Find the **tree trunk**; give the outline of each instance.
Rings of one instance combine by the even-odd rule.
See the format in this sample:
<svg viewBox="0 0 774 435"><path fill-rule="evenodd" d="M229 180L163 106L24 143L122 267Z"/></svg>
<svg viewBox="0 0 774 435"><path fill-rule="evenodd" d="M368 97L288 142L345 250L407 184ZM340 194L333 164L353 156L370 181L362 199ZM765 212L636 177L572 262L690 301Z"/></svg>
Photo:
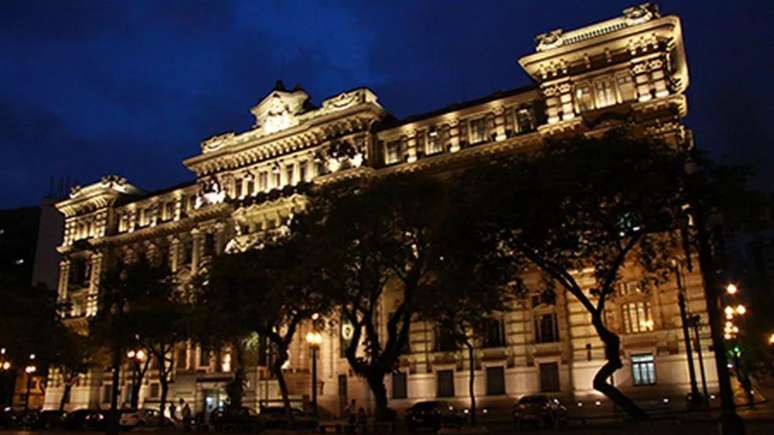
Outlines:
<svg viewBox="0 0 774 435"><path fill-rule="evenodd" d="M119 385L120 381L120 371L122 351L121 349L114 349L112 357L112 391L110 405L110 413L106 427L106 435L118 435L119 431L118 408Z"/></svg>
<svg viewBox="0 0 774 435"><path fill-rule="evenodd" d="M71 393L71 388L72 390L73 384L70 382L65 382L64 387L64 391L59 404L59 410L60 412L64 411L65 405L66 404Z"/></svg>
<svg viewBox="0 0 774 435"><path fill-rule="evenodd" d="M160 381L160 410L161 415L164 416L167 400L169 388L169 383L162 378ZM172 416L169 417L172 418Z"/></svg>
<svg viewBox="0 0 774 435"><path fill-rule="evenodd" d="M469 392L471 404L471 414L470 412L471 420L470 419L471 425L475 426L477 423L477 411L476 407L475 386L475 361L474 348L471 342L467 342L464 344L468 347L469 361Z"/></svg>
<svg viewBox="0 0 774 435"><path fill-rule="evenodd" d="M286 417L292 424L293 418L289 396L289 392L282 368L288 358L288 354L287 349L278 345L277 357L271 366L272 373L273 373L277 380L284 406Z"/></svg>
<svg viewBox="0 0 774 435"><path fill-rule="evenodd" d="M366 376L366 380L371 390L374 397L376 407L375 414L377 421L388 421L390 416L389 416L387 396L386 388L384 384L384 376L387 374L380 370L371 368L371 374Z"/></svg>
<svg viewBox="0 0 774 435"><path fill-rule="evenodd" d="M144 376L144 374L139 370L137 363L133 369L134 370L131 394L131 401L130 403L131 409L138 409L139 403L139 394Z"/></svg>
<svg viewBox="0 0 774 435"><path fill-rule="evenodd" d="M623 367L623 364L620 358L620 338L606 327L603 322L601 312L597 311L592 314L592 323L599 337L605 346L605 354L607 362L598 370L593 379L593 385L596 390L602 393L625 411L630 416L635 419L645 419L649 417L647 413L638 406L628 397L615 387L607 382L614 372Z"/></svg>

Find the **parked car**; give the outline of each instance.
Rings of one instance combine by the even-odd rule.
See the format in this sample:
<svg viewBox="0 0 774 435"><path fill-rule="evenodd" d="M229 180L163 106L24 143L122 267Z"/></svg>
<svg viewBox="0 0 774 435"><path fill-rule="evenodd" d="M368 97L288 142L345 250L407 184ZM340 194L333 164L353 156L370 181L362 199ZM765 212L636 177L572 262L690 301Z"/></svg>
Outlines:
<svg viewBox="0 0 774 435"><path fill-rule="evenodd" d="M67 412L56 410L46 410L40 412L37 417L33 427L37 429L64 429L69 416Z"/></svg>
<svg viewBox="0 0 774 435"><path fill-rule="evenodd" d="M165 420L158 409L141 409L139 410L122 410L119 421L119 425L124 429L131 429L135 427L154 426L161 426Z"/></svg>
<svg viewBox="0 0 774 435"><path fill-rule="evenodd" d="M110 411L96 410L90 410L86 414L83 419L83 429L98 430L105 430L109 421Z"/></svg>
<svg viewBox="0 0 774 435"><path fill-rule="evenodd" d="M425 428L437 430L443 427L458 427L463 425L466 420L466 415L448 402L440 401L426 401L416 403L406 411L405 419L406 423L410 430Z"/></svg>
<svg viewBox="0 0 774 435"><path fill-rule="evenodd" d="M228 408L215 410L210 415L210 425L214 428L216 432L259 432L262 428L262 424L255 411L245 406L240 408Z"/></svg>
<svg viewBox="0 0 774 435"><path fill-rule="evenodd" d="M555 398L550 398L544 395L530 395L521 397L513 408L513 418L514 424L520 427L528 423L534 424L540 428L547 427L559 427L565 425L567 421L567 409Z"/></svg>
<svg viewBox="0 0 774 435"><path fill-rule="evenodd" d="M316 429L319 425L319 419L313 414L307 413L295 408L291 408L292 420L292 425L290 425L286 415L284 407L275 406L269 407L262 407L258 416L258 418L264 428L281 428L304 429Z"/></svg>
<svg viewBox="0 0 774 435"><path fill-rule="evenodd" d="M8 428L17 427L21 426L21 414L10 407L4 407L0 412L0 427Z"/></svg>

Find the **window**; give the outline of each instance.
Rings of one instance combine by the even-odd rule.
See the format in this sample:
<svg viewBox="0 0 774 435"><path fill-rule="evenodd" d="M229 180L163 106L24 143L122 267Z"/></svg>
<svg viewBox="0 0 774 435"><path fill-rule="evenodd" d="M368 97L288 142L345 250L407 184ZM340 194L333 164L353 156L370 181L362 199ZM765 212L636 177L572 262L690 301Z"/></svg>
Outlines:
<svg viewBox="0 0 774 435"><path fill-rule="evenodd" d="M470 132L471 144L475 144L484 142L488 140L487 133L486 118L478 118L480 119L470 120Z"/></svg>
<svg viewBox="0 0 774 435"><path fill-rule="evenodd" d="M550 363L543 363L539 364L540 383L541 387L541 392L560 392L559 379L558 363L554 362Z"/></svg>
<svg viewBox="0 0 774 435"><path fill-rule="evenodd" d="M160 392L160 387L159 383L151 383L150 386L150 397L154 399L155 399L159 398Z"/></svg>
<svg viewBox="0 0 774 435"><path fill-rule="evenodd" d="M177 350L176 363L176 367L179 369L186 369L188 365L187 356L187 349L185 348L180 348Z"/></svg>
<svg viewBox="0 0 774 435"><path fill-rule="evenodd" d="M309 181L308 179L307 162L303 161L299 163L299 182L305 182Z"/></svg>
<svg viewBox="0 0 774 435"><path fill-rule="evenodd" d="M392 399L400 399L407 398L407 378L405 372L396 372L392 374Z"/></svg>
<svg viewBox="0 0 774 435"><path fill-rule="evenodd" d="M165 204L165 218L166 220L170 220L174 219L175 215L175 208L176 206L174 201L171 201Z"/></svg>
<svg viewBox="0 0 774 435"><path fill-rule="evenodd" d="M386 165L397 163L401 161L401 144L400 140L396 140L387 143L385 147L385 157L384 161Z"/></svg>
<svg viewBox="0 0 774 435"><path fill-rule="evenodd" d="M611 106L616 104L616 95L613 78L607 78L605 79L597 80L594 84L595 89L596 105L599 108Z"/></svg>
<svg viewBox="0 0 774 435"><path fill-rule="evenodd" d="M209 367L210 365L210 351L200 346L199 351L199 359L198 366L201 367Z"/></svg>
<svg viewBox="0 0 774 435"><path fill-rule="evenodd" d="M112 388L112 384L103 384L102 389L102 402L105 403L110 403L111 401L112 395L113 393Z"/></svg>
<svg viewBox="0 0 774 435"><path fill-rule="evenodd" d="M636 281L630 281L626 282L622 282L618 284L618 296L625 296L633 294L637 294L642 293L642 291L639 285Z"/></svg>
<svg viewBox="0 0 774 435"><path fill-rule="evenodd" d="M593 99L590 86L587 84L580 84L576 86L575 93L576 111L581 112L592 110L594 109Z"/></svg>
<svg viewBox="0 0 774 435"><path fill-rule="evenodd" d="M273 177L273 188L279 188L281 185L281 176L278 166L275 171L273 171L274 176Z"/></svg>
<svg viewBox="0 0 774 435"><path fill-rule="evenodd" d="M441 138L440 132L436 129L430 129L427 134L426 152L428 155L442 152L444 147Z"/></svg>
<svg viewBox="0 0 774 435"><path fill-rule="evenodd" d="M500 395L505 394L505 386L504 367L486 367L486 387L487 395Z"/></svg>
<svg viewBox="0 0 774 435"><path fill-rule="evenodd" d="M265 170L259 174L258 181L258 188L259 190L264 192L268 190L268 174Z"/></svg>
<svg viewBox="0 0 774 435"><path fill-rule="evenodd" d="M437 376L437 397L452 397L455 395L454 382L454 374L453 370L439 370L436 372Z"/></svg>
<svg viewBox="0 0 774 435"><path fill-rule="evenodd" d="M450 352L458 350L458 347L453 335L447 330L436 325L435 332L435 338L434 343L436 352Z"/></svg>
<svg viewBox="0 0 774 435"><path fill-rule="evenodd" d="M206 233L204 238L203 249L203 255L207 256L208 255L215 255L215 235L211 233Z"/></svg>
<svg viewBox="0 0 774 435"><path fill-rule="evenodd" d="M505 346L505 326L502 319L489 319L485 324L485 329L483 332L483 347L487 348L496 347L501 347Z"/></svg>
<svg viewBox="0 0 774 435"><path fill-rule="evenodd" d="M637 98L636 92L636 88L633 82L631 75L622 75L617 78L617 84L619 93L623 102L634 100Z"/></svg>
<svg viewBox="0 0 774 435"><path fill-rule="evenodd" d="M516 117L517 129L519 133L529 132L534 130L534 125L531 113L529 109L521 109L516 112Z"/></svg>
<svg viewBox="0 0 774 435"><path fill-rule="evenodd" d="M559 341L558 327L555 313L541 314L535 321L536 343L551 343Z"/></svg>
<svg viewBox="0 0 774 435"><path fill-rule="evenodd" d="M243 194L243 186L242 179L237 177L234 181L235 184L234 195L235 198L241 198Z"/></svg>
<svg viewBox="0 0 774 435"><path fill-rule="evenodd" d="M653 331L654 325L651 315L650 302L632 302L621 305L624 330L625 333L637 333Z"/></svg>
<svg viewBox="0 0 774 435"><path fill-rule="evenodd" d="M246 179L246 185L244 194L245 196L249 196L253 195L255 188L255 184L253 176L250 174Z"/></svg>
<svg viewBox="0 0 774 435"><path fill-rule="evenodd" d="M653 354L640 354L638 355L632 355L631 359L632 363L632 376L634 385L655 385L655 368Z"/></svg>
<svg viewBox="0 0 774 435"><path fill-rule="evenodd" d="M89 286L91 271L90 262L84 258L73 258L71 262L69 270L69 284L71 288L83 288Z"/></svg>
<svg viewBox="0 0 774 435"><path fill-rule="evenodd" d="M294 176L295 166L294 164L288 164L285 169L286 171L286 185L291 185L295 184Z"/></svg>

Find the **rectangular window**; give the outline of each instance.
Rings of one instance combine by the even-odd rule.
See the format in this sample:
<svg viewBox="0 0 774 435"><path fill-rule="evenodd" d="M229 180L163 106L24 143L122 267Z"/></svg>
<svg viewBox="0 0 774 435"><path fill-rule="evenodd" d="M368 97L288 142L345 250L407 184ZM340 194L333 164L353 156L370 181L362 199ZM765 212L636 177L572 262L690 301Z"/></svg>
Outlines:
<svg viewBox="0 0 774 435"><path fill-rule="evenodd" d="M279 169L278 167L274 173L273 180L273 184L272 188L280 188L281 186L281 174Z"/></svg>
<svg viewBox="0 0 774 435"><path fill-rule="evenodd" d="M485 331L483 331L483 347L488 348L505 346L505 326L502 319L490 319L485 322Z"/></svg>
<svg viewBox="0 0 774 435"><path fill-rule="evenodd" d="M458 347L453 335L448 331L444 328L436 326L435 331L435 337L434 343L436 352L452 352L458 350Z"/></svg>
<svg viewBox="0 0 774 435"><path fill-rule="evenodd" d="M488 141L487 133L486 118L478 118L480 119L470 120L470 136L471 144L476 144Z"/></svg>
<svg viewBox="0 0 774 435"><path fill-rule="evenodd" d="M150 386L150 397L154 399L155 399L159 398L160 394L160 387L159 383L151 383Z"/></svg>
<svg viewBox="0 0 774 435"><path fill-rule="evenodd" d="M516 112L516 119L518 131L519 133L523 133L527 132L534 131L534 124L531 112L529 109L521 109Z"/></svg>
<svg viewBox="0 0 774 435"><path fill-rule="evenodd" d="M654 324L652 318L651 308L649 302L632 302L630 303L622 304L621 308L625 334L626 333L639 333L653 331L654 329Z"/></svg>
<svg viewBox="0 0 774 435"><path fill-rule="evenodd" d="M102 391L102 402L105 403L110 403L111 401L113 391L112 390L112 384L103 384Z"/></svg>
<svg viewBox="0 0 774 435"><path fill-rule="evenodd" d="M264 192L268 190L268 174L266 171L262 171L259 175L258 180L258 190Z"/></svg>
<svg viewBox="0 0 774 435"><path fill-rule="evenodd" d="M541 314L535 321L536 325L535 329L536 335L536 343L551 343L559 341L558 327L555 313Z"/></svg>
<svg viewBox="0 0 774 435"><path fill-rule="evenodd" d="M427 132L426 153L429 155L439 153L444 150L444 146L442 141L440 132L436 129L432 128Z"/></svg>
<svg viewBox="0 0 774 435"><path fill-rule="evenodd" d="M504 367L486 367L486 383L487 395L500 395L505 394L505 384Z"/></svg>
<svg viewBox="0 0 774 435"><path fill-rule="evenodd" d="M576 110L579 112L583 112L595 109L594 108L593 98L591 88L588 84L581 84L576 86L575 91L575 96Z"/></svg>
<svg viewBox="0 0 774 435"><path fill-rule="evenodd" d="M401 141L399 140L388 142L385 146L385 154L384 161L386 165L398 163L401 161Z"/></svg>
<svg viewBox="0 0 774 435"><path fill-rule="evenodd" d="M437 376L437 397L452 397L455 395L454 380L454 370L439 370L436 372Z"/></svg>
<svg viewBox="0 0 774 435"><path fill-rule="evenodd" d="M293 185L295 184L294 173L295 169L295 165L293 164L288 164L285 169L286 173L286 185Z"/></svg>
<svg viewBox="0 0 774 435"><path fill-rule="evenodd" d="M177 368L182 370L187 369L188 364L187 363L187 349L185 348L181 348L177 350L176 362L176 366Z"/></svg>
<svg viewBox="0 0 774 435"><path fill-rule="evenodd" d="M613 78L608 78L595 81L594 85L595 89L596 103L596 107L601 108L611 106L616 104L616 95Z"/></svg>
<svg viewBox="0 0 774 435"><path fill-rule="evenodd" d="M303 161L299 163L299 182L303 183L309 181L308 176L307 166L308 166L306 161Z"/></svg>
<svg viewBox="0 0 774 435"><path fill-rule="evenodd" d="M254 179L252 175L250 175L246 180L246 185L244 194L245 196L249 196L253 195L255 187Z"/></svg>
<svg viewBox="0 0 774 435"><path fill-rule="evenodd" d="M204 367L209 367L210 365L210 351L200 346L199 349L199 357L198 366L203 368Z"/></svg>
<svg viewBox="0 0 774 435"><path fill-rule="evenodd" d="M234 197L237 198L241 198L243 193L243 188L242 179L237 177L234 181L235 185L233 186L235 187L234 192Z"/></svg>
<svg viewBox="0 0 774 435"><path fill-rule="evenodd" d="M623 102L635 100L637 98L635 86L631 75L627 75L618 76L617 81L618 90L621 98Z"/></svg>
<svg viewBox="0 0 774 435"><path fill-rule="evenodd" d="M553 362L551 363L543 363L539 364L540 383L541 387L541 392L560 392L558 364L559 363Z"/></svg>
<svg viewBox="0 0 774 435"><path fill-rule="evenodd" d="M654 359L652 354L642 354L638 355L632 355L631 359L632 363L632 376L634 385L653 385L656 383L655 376L655 368Z"/></svg>
<svg viewBox="0 0 774 435"><path fill-rule="evenodd" d="M167 203L166 202L165 211L165 220L170 220L174 219L175 215L175 201L171 201Z"/></svg>
<svg viewBox="0 0 774 435"><path fill-rule="evenodd" d="M216 246L215 235L211 233L206 233L204 238L203 249L203 255L207 256L210 255L215 255L216 251Z"/></svg>
<svg viewBox="0 0 774 435"><path fill-rule="evenodd" d="M402 399L407 398L407 378L405 372L396 372L392 374L392 399Z"/></svg>

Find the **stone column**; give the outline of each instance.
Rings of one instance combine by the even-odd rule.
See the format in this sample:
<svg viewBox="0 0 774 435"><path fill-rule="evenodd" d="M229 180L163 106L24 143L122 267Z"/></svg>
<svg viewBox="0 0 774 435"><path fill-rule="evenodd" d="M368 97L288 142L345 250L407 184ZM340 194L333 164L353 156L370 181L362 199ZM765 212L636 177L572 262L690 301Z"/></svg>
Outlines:
<svg viewBox="0 0 774 435"><path fill-rule="evenodd" d="M184 206L183 201L185 200L185 196L183 195L179 195L175 200L174 215L173 220L177 220L181 219Z"/></svg>
<svg viewBox="0 0 774 435"><path fill-rule="evenodd" d="M100 283L100 279L102 271L102 263L104 255L102 252L92 254L91 259L91 272L90 283L87 302L87 316L93 316L97 314L98 301L97 301Z"/></svg>
<svg viewBox="0 0 774 435"><path fill-rule="evenodd" d="M664 67L665 63L662 59L658 58L650 61L648 66L651 71L651 79L653 87L655 91L655 96L658 98L668 96L669 92L667 88L667 80Z"/></svg>
<svg viewBox="0 0 774 435"><path fill-rule="evenodd" d="M651 90L651 86L649 74L649 66L647 62L638 62L633 64L631 69L635 84L638 96L638 102L644 102L649 101L652 97Z"/></svg>
<svg viewBox="0 0 774 435"><path fill-rule="evenodd" d="M201 256L201 250L202 240L204 235L200 229L195 228L191 230L192 243L191 247L192 251L192 260L191 269L193 276L198 272L198 268Z"/></svg>
<svg viewBox="0 0 774 435"><path fill-rule="evenodd" d="M416 135L416 131L412 130L407 133L406 137L407 151L408 159L407 157L407 162L411 163L417 161Z"/></svg>
<svg viewBox="0 0 774 435"><path fill-rule="evenodd" d="M68 296L69 274L70 266L70 262L67 258L59 262L59 274L58 289L59 301L63 301L67 300Z"/></svg>
<svg viewBox="0 0 774 435"><path fill-rule="evenodd" d="M503 106L498 106L493 111L494 116L495 134L496 134L495 141L501 141L506 139L506 127L505 110Z"/></svg>
<svg viewBox="0 0 774 435"><path fill-rule="evenodd" d="M560 122L560 117L559 96L558 98L559 91L558 86L545 86L542 90L543 94L545 98L547 122L550 124Z"/></svg>
<svg viewBox="0 0 774 435"><path fill-rule="evenodd" d="M225 230L226 226L224 222L219 222L215 224L215 255L218 255L222 254L225 244Z"/></svg>
<svg viewBox="0 0 774 435"><path fill-rule="evenodd" d="M450 152L456 152L460 150L460 140L459 119L454 118L448 123L449 132L450 148Z"/></svg>
<svg viewBox="0 0 774 435"><path fill-rule="evenodd" d="M172 272L177 272L179 267L180 257L180 242L179 238L174 236L168 237L169 247L169 267Z"/></svg>
<svg viewBox="0 0 774 435"><path fill-rule="evenodd" d="M573 119L575 117L574 102L572 92L572 86L569 81L563 83L558 86L559 96L559 100L561 104L562 120L564 121Z"/></svg>

